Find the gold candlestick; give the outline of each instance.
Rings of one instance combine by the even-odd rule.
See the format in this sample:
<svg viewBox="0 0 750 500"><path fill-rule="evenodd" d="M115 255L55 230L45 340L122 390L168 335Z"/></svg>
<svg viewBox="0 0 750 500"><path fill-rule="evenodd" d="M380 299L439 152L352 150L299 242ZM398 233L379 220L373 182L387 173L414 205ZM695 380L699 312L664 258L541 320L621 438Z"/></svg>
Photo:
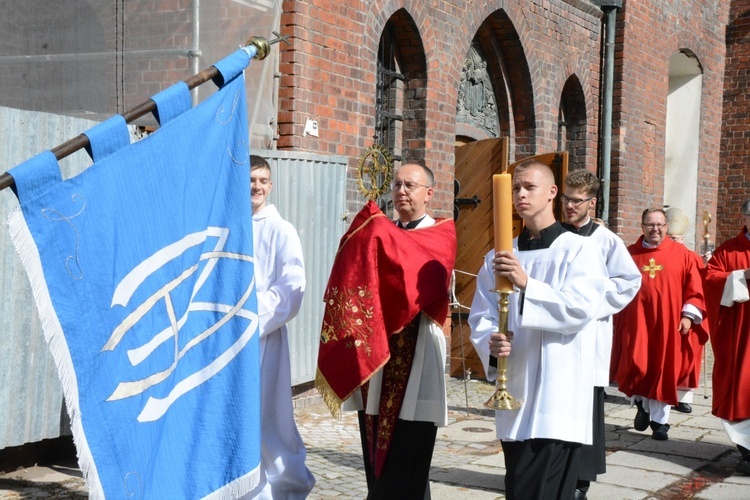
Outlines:
<svg viewBox="0 0 750 500"><path fill-rule="evenodd" d="M710 213L708 211L704 211L703 220L704 230L703 239L703 243L701 246L701 255L703 259L704 265L707 264L708 258L709 253L712 253L715 248L710 242L710 235L708 227L712 220Z"/></svg>
<svg viewBox="0 0 750 500"><path fill-rule="evenodd" d="M484 405L487 408L498 410L513 410L521 407L522 401L515 399L507 390L506 385L507 379L506 375L507 369L507 356L497 357L497 366L498 374L496 391ZM508 334L508 316L509 294L515 291L493 290L492 291L498 293L500 297L498 301L499 322L498 323L499 331L507 336Z"/></svg>

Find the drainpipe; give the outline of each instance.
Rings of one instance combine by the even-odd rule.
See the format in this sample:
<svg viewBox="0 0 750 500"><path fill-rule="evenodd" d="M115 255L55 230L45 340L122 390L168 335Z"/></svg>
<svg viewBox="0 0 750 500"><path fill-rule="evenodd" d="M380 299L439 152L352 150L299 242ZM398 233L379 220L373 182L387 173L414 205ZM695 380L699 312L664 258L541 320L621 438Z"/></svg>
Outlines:
<svg viewBox="0 0 750 500"><path fill-rule="evenodd" d="M592 2L603 10L605 17L605 47L603 81L603 89L601 103L601 143L600 166L602 189L601 217L605 222L609 222L610 187L611 169L612 125L612 110L615 38L616 18L617 13L622 7L622 0L593 0Z"/></svg>
<svg viewBox="0 0 750 500"><path fill-rule="evenodd" d="M198 74L200 71L200 56L202 55L200 49L200 0L193 0L192 5L192 15L193 19L192 28L192 47L189 52L189 56L192 60L192 74ZM196 88L191 99L194 107L198 102L198 89Z"/></svg>

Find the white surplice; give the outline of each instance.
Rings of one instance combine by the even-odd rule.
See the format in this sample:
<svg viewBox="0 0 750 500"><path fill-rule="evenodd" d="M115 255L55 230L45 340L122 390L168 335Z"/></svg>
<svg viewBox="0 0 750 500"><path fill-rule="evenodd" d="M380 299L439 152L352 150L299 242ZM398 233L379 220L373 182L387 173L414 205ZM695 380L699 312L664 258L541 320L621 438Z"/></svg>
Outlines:
<svg viewBox="0 0 750 500"><path fill-rule="evenodd" d="M420 312L420 321L415 352L403 402L398 418L403 420L432 422L439 427L447 425L447 403L445 383L446 341L441 326L436 324ZM354 411L365 409L367 414L378 415L382 381L382 369L372 376L369 382L368 399L366 409L364 407L360 390L355 391L353 395L343 403L343 410ZM436 221L428 215L420 222L416 229L433 225Z"/></svg>
<svg viewBox="0 0 750 500"><path fill-rule="evenodd" d="M588 444L592 444L592 419L595 353L596 320L608 285L607 272L599 250L583 237L570 233L563 233L546 249L518 252L517 237L514 241L514 251L528 277L526 292L510 294L508 329L513 332L512 348L508 359L507 388L511 395L523 402L521 409L496 411L497 438L518 441L543 438ZM497 369L489 367L489 338L498 328L498 294L489 291L494 288L493 251L489 251L478 274L476 290L468 321L472 329L471 338L490 380L497 377ZM523 312L519 314L519 302L523 296Z"/></svg>
<svg viewBox="0 0 750 500"><path fill-rule="evenodd" d="M261 373L261 484L246 498L279 499L302 499L307 497L316 482L313 475L305 465L306 453L305 447L294 420L292 400L289 346L286 325L299 311L305 287L305 275L301 243L294 227L281 217L275 206L269 204L253 215L253 236L255 263L255 273L259 318Z"/></svg>
<svg viewBox="0 0 750 500"><path fill-rule="evenodd" d="M605 263L609 281L605 295L597 316L596 353L594 384L598 387L605 387L609 385L610 379L610 366L613 337L613 325L612 316L620 311L632 301L640 288L641 280L641 273L634 262L622 240L615 233L600 225L589 237L599 250Z"/></svg>

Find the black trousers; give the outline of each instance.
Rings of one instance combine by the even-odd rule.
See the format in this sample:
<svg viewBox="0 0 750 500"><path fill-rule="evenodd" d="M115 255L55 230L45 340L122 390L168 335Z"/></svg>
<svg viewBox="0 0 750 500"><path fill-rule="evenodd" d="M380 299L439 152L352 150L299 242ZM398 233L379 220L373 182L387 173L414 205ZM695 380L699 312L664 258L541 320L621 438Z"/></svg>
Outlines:
<svg viewBox="0 0 750 500"><path fill-rule="evenodd" d="M593 439L592 445L583 445L581 451L579 478L577 488L587 492L591 481L596 481L597 475L606 473L605 421L604 416L604 387L594 387L594 396L593 419L592 435Z"/></svg>
<svg viewBox="0 0 750 500"><path fill-rule="evenodd" d="M581 444L549 439L533 439L524 441L503 441L502 446L505 458L506 472L505 480L506 496L507 500L546 500L555 499L570 500L574 497L579 471L579 464Z"/></svg>
<svg viewBox="0 0 750 500"><path fill-rule="evenodd" d="M358 411L358 417L364 464L368 488L367 500L386 499L422 500L429 497L429 471L437 433L437 427L433 422L411 421L397 419L393 436L385 463L380 477L375 477L375 464L369 461L369 449L366 432L364 411ZM377 425L377 415L375 419Z"/></svg>

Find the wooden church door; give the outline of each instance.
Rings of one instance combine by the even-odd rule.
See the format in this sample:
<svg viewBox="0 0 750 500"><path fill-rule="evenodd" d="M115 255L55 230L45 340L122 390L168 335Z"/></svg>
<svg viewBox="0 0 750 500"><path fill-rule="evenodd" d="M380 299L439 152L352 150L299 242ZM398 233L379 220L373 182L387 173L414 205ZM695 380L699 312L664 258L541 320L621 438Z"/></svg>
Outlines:
<svg viewBox="0 0 750 500"><path fill-rule="evenodd" d="M456 303L452 308L452 326L450 352L450 376L465 377L470 370L471 378L486 378L482 364L470 340L470 328L468 322L468 315L475 290L475 275L482 265L486 254L494 247L493 236L493 218L492 175L506 171L512 173L518 163L532 159L539 161L551 167L555 176L556 184L560 187L567 172L568 162L567 152L556 152L539 155L508 165L509 138L503 137L472 142L455 149L455 170L454 211L457 235L457 252L454 288ZM513 231L514 237L520 233L523 222L513 210ZM555 205L556 216L560 221L562 214L559 199Z"/></svg>

